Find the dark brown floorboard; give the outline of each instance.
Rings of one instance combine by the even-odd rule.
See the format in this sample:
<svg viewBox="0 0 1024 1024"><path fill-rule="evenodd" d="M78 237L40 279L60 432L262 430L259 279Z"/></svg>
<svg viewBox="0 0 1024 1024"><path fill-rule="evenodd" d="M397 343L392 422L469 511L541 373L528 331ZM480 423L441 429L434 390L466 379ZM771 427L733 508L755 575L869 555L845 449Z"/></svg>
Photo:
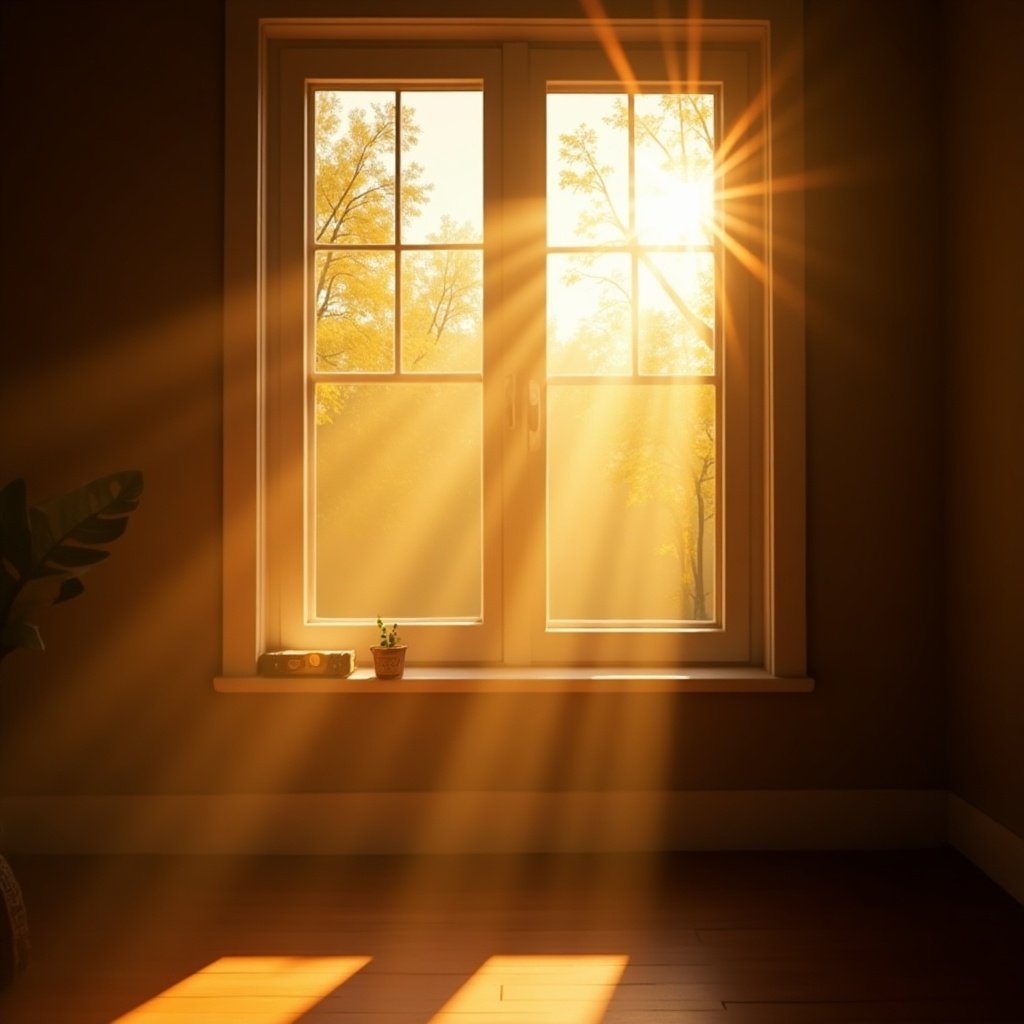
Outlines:
<svg viewBox="0 0 1024 1024"><path fill-rule="evenodd" d="M131 1024L191 1021L221 1024L643 1024L828 1024L832 1022L1024 1022L1024 909L955 852L936 850L869 853L680 854L662 857L300 858L12 858L29 906L34 962L0 998L2 1024L108 1024L138 1008ZM365 958L361 970L305 999L290 965L344 957Z"/></svg>

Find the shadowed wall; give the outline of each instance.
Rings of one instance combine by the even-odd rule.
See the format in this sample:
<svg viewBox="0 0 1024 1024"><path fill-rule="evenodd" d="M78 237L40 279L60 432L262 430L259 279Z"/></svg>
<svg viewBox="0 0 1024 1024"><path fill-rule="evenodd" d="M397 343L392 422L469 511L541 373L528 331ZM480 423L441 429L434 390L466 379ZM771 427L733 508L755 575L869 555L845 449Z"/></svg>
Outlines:
<svg viewBox="0 0 1024 1024"><path fill-rule="evenodd" d="M943 364L941 137L942 24L925 1L885 5L885 16L866 23L862 3L810 0L806 5L807 164L842 174L807 195L809 616L810 668L818 688L809 696L224 696L212 692L220 645L220 478L224 29L222 5L212 0L146 4L92 0L37 5L19 0L3 6L4 221L2 270L4 369L0 382L4 440L0 476L25 475L37 500L115 467L138 467L147 474L143 506L82 599L45 615L46 656L17 652L0 669L0 787L13 794L520 789L914 788L946 786L942 636ZM512 14L577 14L577 5L510 5ZM460 14L474 6L441 4L431 14Z"/></svg>
<svg viewBox="0 0 1024 1024"><path fill-rule="evenodd" d="M1024 275L1024 201L1021 190L1024 149L1019 43L1024 36L1024 5L1002 0L985 6L986 18L971 3L951 3L948 13L947 125L970 125L969 137L951 130L947 137L947 276L949 296L947 427L949 528L944 552L949 610L951 789L1024 838L1024 614L1024 401L1024 324L1020 306Z"/></svg>

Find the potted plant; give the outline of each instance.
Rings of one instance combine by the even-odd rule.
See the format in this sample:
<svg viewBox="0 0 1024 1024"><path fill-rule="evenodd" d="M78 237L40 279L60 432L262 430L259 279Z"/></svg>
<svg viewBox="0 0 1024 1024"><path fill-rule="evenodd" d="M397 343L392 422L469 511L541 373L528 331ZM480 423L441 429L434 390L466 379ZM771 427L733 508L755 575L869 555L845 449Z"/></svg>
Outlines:
<svg viewBox="0 0 1024 1024"><path fill-rule="evenodd" d="M0 490L0 661L19 647L43 651L44 647L39 628L30 619L41 608L69 600L83 592L82 575L110 555L104 547L120 537L126 529L128 518L138 505L143 487L142 473L124 470L92 481L58 498L30 508L24 479L13 480ZM21 890L7 860L0 855L0 987L27 965L29 945L27 917Z"/></svg>
<svg viewBox="0 0 1024 1024"><path fill-rule="evenodd" d="M371 646L376 677L380 679L397 679L403 676L405 663L406 647L398 634L398 627L396 623L389 627L383 622L382 618L378 615L377 626L380 636L379 643Z"/></svg>

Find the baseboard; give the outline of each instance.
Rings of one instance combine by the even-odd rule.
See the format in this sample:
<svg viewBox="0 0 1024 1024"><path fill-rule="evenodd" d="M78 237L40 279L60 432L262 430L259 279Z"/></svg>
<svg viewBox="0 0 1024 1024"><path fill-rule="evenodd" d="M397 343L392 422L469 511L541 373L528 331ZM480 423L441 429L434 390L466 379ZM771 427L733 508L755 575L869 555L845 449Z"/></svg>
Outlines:
<svg viewBox="0 0 1024 1024"><path fill-rule="evenodd" d="M761 791L617 792L491 792L126 796L44 796L0 798L0 848L14 854L408 854L704 850L867 849L933 847L949 842L1019 901L1024 903L1024 840L967 802L941 790L775 790Z"/></svg>
<svg viewBox="0 0 1024 1024"><path fill-rule="evenodd" d="M1 845L7 853L86 854L414 854L557 852L650 852L662 850L746 850L906 848L940 846L946 842L946 792L939 790L775 790L769 791L631 792L478 792L236 795L44 796L0 798Z"/></svg>
<svg viewBox="0 0 1024 1024"><path fill-rule="evenodd" d="M960 851L1019 902L1024 904L1024 840L966 801L954 794L948 794L948 834L950 844Z"/></svg>

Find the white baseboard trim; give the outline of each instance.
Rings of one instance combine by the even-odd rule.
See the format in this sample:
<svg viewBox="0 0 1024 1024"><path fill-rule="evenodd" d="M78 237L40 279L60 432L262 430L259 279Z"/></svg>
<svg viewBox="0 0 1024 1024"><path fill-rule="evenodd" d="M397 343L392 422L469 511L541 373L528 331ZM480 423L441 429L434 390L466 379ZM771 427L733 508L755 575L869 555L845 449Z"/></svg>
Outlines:
<svg viewBox="0 0 1024 1024"><path fill-rule="evenodd" d="M41 796L0 798L0 848L11 854L417 854L563 852L653 852L663 850L779 850L911 848L941 846L946 842L947 794L941 790L775 790L761 791L619 792L477 792L229 795Z"/></svg>
<svg viewBox="0 0 1024 1024"><path fill-rule="evenodd" d="M1018 901L1024 905L1024 840L965 800L951 793L948 797L948 841Z"/></svg>

